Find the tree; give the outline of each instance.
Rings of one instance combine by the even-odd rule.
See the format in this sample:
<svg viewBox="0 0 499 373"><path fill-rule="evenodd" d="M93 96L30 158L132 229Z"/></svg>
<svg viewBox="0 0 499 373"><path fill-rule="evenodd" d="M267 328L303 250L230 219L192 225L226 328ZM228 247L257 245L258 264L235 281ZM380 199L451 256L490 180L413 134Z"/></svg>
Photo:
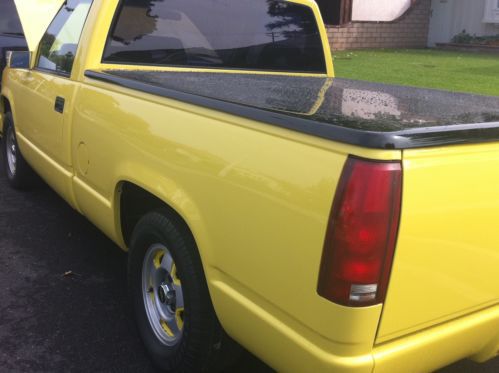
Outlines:
<svg viewBox="0 0 499 373"><path fill-rule="evenodd" d="M298 35L313 34L317 32L317 28L315 22L315 18L310 14L306 14L311 11L306 7L298 4L294 4L282 1L274 0L266 0L268 4L268 13L274 21L266 25L267 30L273 34L281 35L288 39Z"/></svg>

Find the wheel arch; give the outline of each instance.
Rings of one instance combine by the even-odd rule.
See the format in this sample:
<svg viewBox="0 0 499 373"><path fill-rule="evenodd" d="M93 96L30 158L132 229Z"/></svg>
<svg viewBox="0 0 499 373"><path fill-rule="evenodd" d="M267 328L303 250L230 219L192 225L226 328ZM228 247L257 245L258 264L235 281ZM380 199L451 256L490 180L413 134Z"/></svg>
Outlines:
<svg viewBox="0 0 499 373"><path fill-rule="evenodd" d="M184 217L179 213L169 204L162 199L143 187L133 182L127 181L122 181L118 184L119 208L119 223L123 241L127 247L129 245L131 236L134 228L142 216L152 211L161 209L167 212L168 216L173 218L180 223L192 233Z"/></svg>
<svg viewBox="0 0 499 373"><path fill-rule="evenodd" d="M6 96L2 95L1 98L0 109L3 114L5 114L9 112L11 112L11 107L9 99Z"/></svg>
<svg viewBox="0 0 499 373"><path fill-rule="evenodd" d="M133 230L140 218L149 212L159 210L164 212L176 223L181 225L190 236L196 246L202 265L206 282L209 289L211 276L210 265L212 259L210 247L210 241L196 205L179 186L172 184L168 187L164 185L169 183L165 181L163 185L157 178L157 190L150 188L136 180L128 179L123 179L116 184L115 211L116 231L121 233L120 239L124 248L128 248Z"/></svg>
<svg viewBox="0 0 499 373"><path fill-rule="evenodd" d="M0 113L2 118L2 122L0 128L0 134L3 134L4 128L4 120L5 114L9 113L9 111L12 115L14 120L14 123L16 123L15 116L15 105L10 90L5 87L2 87L2 92L0 102ZM16 129L17 131L17 126Z"/></svg>
<svg viewBox="0 0 499 373"><path fill-rule="evenodd" d="M126 179L122 179L117 183L114 203L118 207L115 209L117 226L116 230L121 233L121 239L125 247L129 246L131 236L134 228L142 216L154 210L162 210L177 223L182 225L185 229L192 237L198 249L205 270L208 260L208 253L205 230L200 218L198 210L192 201L180 188L170 185L170 187L158 186L158 190L151 189L136 180Z"/></svg>

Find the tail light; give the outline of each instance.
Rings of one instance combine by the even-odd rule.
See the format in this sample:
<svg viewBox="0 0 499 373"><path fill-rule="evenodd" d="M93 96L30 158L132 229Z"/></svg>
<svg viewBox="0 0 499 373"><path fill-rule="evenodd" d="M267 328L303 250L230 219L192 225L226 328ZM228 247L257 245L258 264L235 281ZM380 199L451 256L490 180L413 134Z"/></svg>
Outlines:
<svg viewBox="0 0 499 373"><path fill-rule="evenodd" d="M402 167L400 162L378 162L349 157L345 165L337 190L328 226L319 277L318 292L321 296L336 303L348 306L366 306L384 302L393 258L399 222L401 201Z"/></svg>

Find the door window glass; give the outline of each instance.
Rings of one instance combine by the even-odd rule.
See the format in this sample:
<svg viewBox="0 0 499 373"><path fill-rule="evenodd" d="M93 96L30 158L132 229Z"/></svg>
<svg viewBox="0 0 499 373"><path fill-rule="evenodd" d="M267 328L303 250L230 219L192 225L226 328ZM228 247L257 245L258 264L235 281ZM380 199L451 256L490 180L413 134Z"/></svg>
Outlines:
<svg viewBox="0 0 499 373"><path fill-rule="evenodd" d="M55 17L41 41L40 45L38 62L37 67L44 70L54 71L56 73L69 76L71 73L77 48L84 24L91 6L92 0L68 0Z"/></svg>

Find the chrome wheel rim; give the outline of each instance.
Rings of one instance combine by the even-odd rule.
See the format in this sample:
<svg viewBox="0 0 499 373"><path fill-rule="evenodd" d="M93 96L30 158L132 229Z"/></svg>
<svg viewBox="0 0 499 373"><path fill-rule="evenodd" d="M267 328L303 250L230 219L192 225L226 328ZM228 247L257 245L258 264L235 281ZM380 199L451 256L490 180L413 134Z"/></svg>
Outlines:
<svg viewBox="0 0 499 373"><path fill-rule="evenodd" d="M184 303L182 285L177 273L177 268L172 256L168 249L163 244L154 244L149 247L144 258L142 273L142 289L144 305L149 322L157 338L164 344L170 346L175 345L180 339L183 333L184 321Z"/></svg>
<svg viewBox="0 0 499 373"><path fill-rule="evenodd" d="M15 138L15 134L11 126L8 128L8 132L6 135L6 152L7 160L9 171L11 175L15 175L16 171L17 161L17 148Z"/></svg>

